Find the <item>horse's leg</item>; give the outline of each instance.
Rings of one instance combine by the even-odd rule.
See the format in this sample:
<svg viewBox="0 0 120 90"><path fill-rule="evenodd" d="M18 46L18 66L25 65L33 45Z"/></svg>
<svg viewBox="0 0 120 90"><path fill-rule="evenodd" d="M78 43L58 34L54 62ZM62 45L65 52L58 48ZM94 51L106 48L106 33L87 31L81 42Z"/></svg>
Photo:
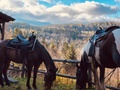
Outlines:
<svg viewBox="0 0 120 90"><path fill-rule="evenodd" d="M86 90L86 82L84 83L82 88L84 89L82 90Z"/></svg>
<svg viewBox="0 0 120 90"><path fill-rule="evenodd" d="M97 68L94 69L94 73L95 85L95 90L105 90L101 88L103 87L102 86L98 77Z"/></svg>
<svg viewBox="0 0 120 90"><path fill-rule="evenodd" d="M92 66L93 70L94 77L95 85L95 90L104 90L102 86L98 77L97 69L95 61L93 60Z"/></svg>
<svg viewBox="0 0 120 90"><path fill-rule="evenodd" d="M102 87L103 85L104 90L105 90L104 80L105 68L101 67L100 68L100 80Z"/></svg>
<svg viewBox="0 0 120 90"><path fill-rule="evenodd" d="M36 83L37 73L38 69L40 65L34 65L34 70L33 81L33 85L34 89L37 89Z"/></svg>
<svg viewBox="0 0 120 90"><path fill-rule="evenodd" d="M76 90L81 90L80 84L77 78L76 80Z"/></svg>
<svg viewBox="0 0 120 90"><path fill-rule="evenodd" d="M27 70L28 68L27 72L28 76L26 85L28 88L28 90L31 90L30 83L31 72L32 70L32 66L28 66L27 64Z"/></svg>
<svg viewBox="0 0 120 90"><path fill-rule="evenodd" d="M10 63L10 61L5 61L5 64L3 68L3 73L6 84L6 85L10 86L10 85L7 75L7 71L9 67Z"/></svg>
<svg viewBox="0 0 120 90"><path fill-rule="evenodd" d="M0 62L0 85L3 87L4 86L2 74L3 68L3 64L4 63Z"/></svg>

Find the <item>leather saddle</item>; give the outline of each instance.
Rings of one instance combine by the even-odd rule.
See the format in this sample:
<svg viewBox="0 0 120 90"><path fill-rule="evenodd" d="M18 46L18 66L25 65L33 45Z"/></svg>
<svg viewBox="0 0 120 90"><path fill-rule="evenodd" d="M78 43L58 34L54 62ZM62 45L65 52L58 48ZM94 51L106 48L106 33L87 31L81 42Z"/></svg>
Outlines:
<svg viewBox="0 0 120 90"><path fill-rule="evenodd" d="M88 56L93 56L95 53L95 44L100 41L106 39L109 33L118 28L120 28L119 26L112 26L110 27L105 30L97 30L96 32L90 40L91 46L90 47Z"/></svg>
<svg viewBox="0 0 120 90"><path fill-rule="evenodd" d="M33 39L26 39L23 35L19 34L20 35L16 35L18 36L12 39L6 44L7 48L17 49L21 49L21 47L28 47L26 48L30 51L33 51L34 49L35 44L36 42L36 38L34 34L34 36L33 35L28 38L31 38ZM31 37L34 37L35 38L33 38Z"/></svg>
<svg viewBox="0 0 120 90"><path fill-rule="evenodd" d="M17 45L15 44L20 45L29 45L30 44L30 40L29 42L25 37L20 34L15 38L10 41L11 46L12 45Z"/></svg>

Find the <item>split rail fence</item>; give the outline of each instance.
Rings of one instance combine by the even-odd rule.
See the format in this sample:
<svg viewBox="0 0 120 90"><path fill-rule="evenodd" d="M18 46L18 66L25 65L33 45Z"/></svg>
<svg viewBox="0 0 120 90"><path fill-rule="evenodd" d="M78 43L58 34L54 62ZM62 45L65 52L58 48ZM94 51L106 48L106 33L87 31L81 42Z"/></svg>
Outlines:
<svg viewBox="0 0 120 90"><path fill-rule="evenodd" d="M80 63L80 61L76 60L65 60L53 59L54 62L69 63L72 63L77 64L75 63ZM74 79L76 79L76 76L72 76L70 75L57 73L56 75L62 77ZM107 86L105 87L111 90L120 90L120 88L118 88L110 86ZM92 76L91 75L92 71L89 71L89 75L88 76L90 77L88 77L92 85L93 84L94 86L94 83L92 83ZM47 73L43 70L38 70L38 73L46 74ZM11 70L18 71L22 71L22 69L8 69Z"/></svg>

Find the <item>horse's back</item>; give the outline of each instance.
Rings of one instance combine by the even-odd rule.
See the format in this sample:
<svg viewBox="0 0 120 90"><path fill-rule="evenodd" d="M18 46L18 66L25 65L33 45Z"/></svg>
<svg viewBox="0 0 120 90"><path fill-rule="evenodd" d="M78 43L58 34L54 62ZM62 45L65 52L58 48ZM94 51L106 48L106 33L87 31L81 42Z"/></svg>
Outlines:
<svg viewBox="0 0 120 90"><path fill-rule="evenodd" d="M103 39L103 42L100 48L100 58L103 65L106 65L106 67L112 67L110 68L115 67L120 67L120 34L119 36L120 32L120 28L113 30L108 36L104 41Z"/></svg>
<svg viewBox="0 0 120 90"><path fill-rule="evenodd" d="M95 48L95 53L94 55L98 63L104 66L105 67L111 68L119 66L120 68L120 28L113 30L112 32L108 34L107 38L101 41L96 43ZM84 50L88 55L90 47L91 44L89 40L82 49L82 51L81 55L83 55Z"/></svg>

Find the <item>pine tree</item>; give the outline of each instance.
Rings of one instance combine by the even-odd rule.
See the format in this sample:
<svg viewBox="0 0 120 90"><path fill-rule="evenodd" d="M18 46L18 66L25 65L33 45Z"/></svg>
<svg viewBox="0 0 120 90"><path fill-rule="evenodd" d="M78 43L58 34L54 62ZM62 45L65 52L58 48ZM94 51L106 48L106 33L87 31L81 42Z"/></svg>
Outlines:
<svg viewBox="0 0 120 90"><path fill-rule="evenodd" d="M64 58L67 59L68 59L68 50L69 46L67 42L64 42L62 47L62 51L61 51Z"/></svg>
<svg viewBox="0 0 120 90"><path fill-rule="evenodd" d="M76 55L74 45L70 44L69 45L66 41L65 43L64 41L62 49L62 54L65 59L70 60L75 60L76 59Z"/></svg>
<svg viewBox="0 0 120 90"><path fill-rule="evenodd" d="M71 45L69 45L68 54L68 59L73 60L77 59L76 58L76 54L75 50L74 45L69 44Z"/></svg>
<svg viewBox="0 0 120 90"><path fill-rule="evenodd" d="M73 44L69 44L66 42L64 43L63 44L62 53L63 57L67 60L76 60L76 56L75 49ZM75 65L72 63L66 63L64 69L67 74L72 67L73 69Z"/></svg>

